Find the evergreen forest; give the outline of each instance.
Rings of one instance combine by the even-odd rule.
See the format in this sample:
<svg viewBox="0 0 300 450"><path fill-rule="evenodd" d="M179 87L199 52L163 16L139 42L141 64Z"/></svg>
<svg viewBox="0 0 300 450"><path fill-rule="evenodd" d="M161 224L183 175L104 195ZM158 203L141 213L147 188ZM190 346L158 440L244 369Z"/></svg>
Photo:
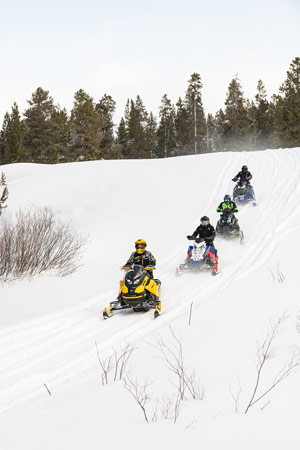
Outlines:
<svg viewBox="0 0 300 450"><path fill-rule="evenodd" d="M81 88L75 93L73 107L69 115L66 109L55 104L48 91L38 87L29 100L27 109L21 113L16 102L12 105L11 110L5 114L0 134L0 165L19 162L52 163L106 159L127 159L160 158L183 155L213 152L273 149L279 148L300 147L300 58L296 57L291 63L285 80L279 88L279 92L268 99L266 89L262 80L258 80L256 97L251 100L245 98L241 82L237 76L232 79L228 87L224 106L214 115L205 113L202 98L202 85L200 73L193 73L188 81L186 92L174 106L166 93L162 98L157 116L147 111L140 96L127 100L123 116L118 124L113 123L116 104L112 97L106 94L97 102Z"/></svg>

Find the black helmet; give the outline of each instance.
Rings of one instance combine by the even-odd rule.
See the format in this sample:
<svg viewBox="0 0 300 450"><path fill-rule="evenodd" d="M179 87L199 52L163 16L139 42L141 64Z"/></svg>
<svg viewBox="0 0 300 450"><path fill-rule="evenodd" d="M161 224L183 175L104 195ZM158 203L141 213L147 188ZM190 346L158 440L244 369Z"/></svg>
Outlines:
<svg viewBox="0 0 300 450"><path fill-rule="evenodd" d="M206 216L202 216L200 220L201 224L204 226L208 226L210 222L210 219Z"/></svg>
<svg viewBox="0 0 300 450"><path fill-rule="evenodd" d="M248 167L245 165L242 166L242 171L244 172L248 171Z"/></svg>
<svg viewBox="0 0 300 450"><path fill-rule="evenodd" d="M226 194L224 197L224 202L230 202L231 200L231 199L230 195Z"/></svg>

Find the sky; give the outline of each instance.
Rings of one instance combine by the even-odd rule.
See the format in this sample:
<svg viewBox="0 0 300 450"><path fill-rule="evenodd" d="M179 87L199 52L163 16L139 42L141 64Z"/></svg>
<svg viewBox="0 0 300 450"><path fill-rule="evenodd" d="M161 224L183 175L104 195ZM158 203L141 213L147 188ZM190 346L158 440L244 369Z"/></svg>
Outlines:
<svg viewBox="0 0 300 450"><path fill-rule="evenodd" d="M34 0L7 2L0 0L0 52L2 64L0 90L0 122L15 101L23 113L31 96L38 86L49 91L55 102L70 111L73 105L74 93L81 87L97 101L106 93L112 96L117 104L115 123L123 114L127 98L135 98L140 95L147 109L157 117L162 96L166 93L173 103L184 95L190 75L195 72L200 73L203 84L203 104L206 113L214 113L223 107L228 86L233 77L238 74L246 97L254 98L258 80L262 79L270 96L276 92L284 80L291 61L300 54L300 3L296 0L235 1L171 0L129 0L125 1L65 0L40 1Z"/></svg>

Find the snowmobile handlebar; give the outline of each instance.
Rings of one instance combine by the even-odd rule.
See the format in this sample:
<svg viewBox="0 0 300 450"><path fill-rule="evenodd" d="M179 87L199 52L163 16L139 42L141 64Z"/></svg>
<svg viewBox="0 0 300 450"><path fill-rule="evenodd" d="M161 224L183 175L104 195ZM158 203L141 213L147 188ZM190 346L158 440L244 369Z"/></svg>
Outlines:
<svg viewBox="0 0 300 450"><path fill-rule="evenodd" d="M125 266L121 267L121 270L123 270L127 271L131 269L132 269L133 265L131 266ZM147 266L148 267L140 266L142 267L146 270L148 271L149 270L155 270L156 268L157 267ZM138 265L137 263L136 265Z"/></svg>
<svg viewBox="0 0 300 450"><path fill-rule="evenodd" d="M196 243L200 243L204 241L204 239L200 238L196 238L193 236L188 235L187 238L189 240L195 240Z"/></svg>

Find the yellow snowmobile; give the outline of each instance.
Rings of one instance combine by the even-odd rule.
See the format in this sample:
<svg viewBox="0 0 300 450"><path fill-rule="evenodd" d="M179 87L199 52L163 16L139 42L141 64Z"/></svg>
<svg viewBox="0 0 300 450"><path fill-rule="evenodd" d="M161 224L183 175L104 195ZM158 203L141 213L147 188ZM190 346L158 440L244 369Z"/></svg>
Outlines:
<svg viewBox="0 0 300 450"><path fill-rule="evenodd" d="M112 316L114 310L115 311L122 310L131 308L134 312L147 311L151 308L154 309L154 318L158 317L161 313L160 289L161 283L159 279L151 279L145 267L135 264L125 273L124 279L120 281L120 287L119 294L116 301L112 301L108 309L105 306L103 313L103 318L106 319Z"/></svg>

